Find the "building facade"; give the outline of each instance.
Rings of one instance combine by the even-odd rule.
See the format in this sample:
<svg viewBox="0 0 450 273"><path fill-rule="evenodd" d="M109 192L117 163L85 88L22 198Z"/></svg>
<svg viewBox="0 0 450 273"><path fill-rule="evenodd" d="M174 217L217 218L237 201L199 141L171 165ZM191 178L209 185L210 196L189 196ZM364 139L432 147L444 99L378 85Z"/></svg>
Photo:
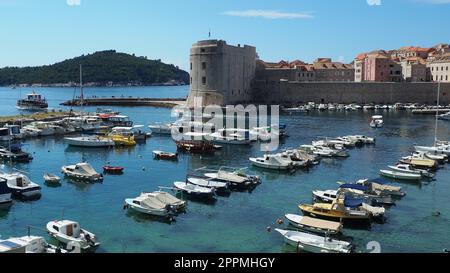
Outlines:
<svg viewBox="0 0 450 273"><path fill-rule="evenodd" d="M206 40L195 43L190 50L190 90L187 102L188 107L203 106L213 104L223 105L241 103L246 102L251 100L251 91L253 82L255 78L256 54L256 48L251 46L245 45L232 46L221 40Z"/></svg>
<svg viewBox="0 0 450 273"><path fill-rule="evenodd" d="M439 82L450 82L450 53L445 53L447 54L440 55L440 56L433 59L433 61L428 62L427 66L429 74L429 79L430 81Z"/></svg>

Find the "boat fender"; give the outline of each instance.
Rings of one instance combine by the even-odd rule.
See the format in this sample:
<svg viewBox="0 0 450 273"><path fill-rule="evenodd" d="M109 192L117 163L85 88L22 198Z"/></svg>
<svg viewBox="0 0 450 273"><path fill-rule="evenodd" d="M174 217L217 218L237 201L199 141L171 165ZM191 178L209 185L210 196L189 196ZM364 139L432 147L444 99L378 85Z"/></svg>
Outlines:
<svg viewBox="0 0 450 273"><path fill-rule="evenodd" d="M175 217L171 216L170 218L169 216L169 221L171 222L175 222L176 221Z"/></svg>
<svg viewBox="0 0 450 273"><path fill-rule="evenodd" d="M273 229L269 226L267 227L266 228L267 232L271 232L272 230Z"/></svg>
<svg viewBox="0 0 450 273"><path fill-rule="evenodd" d="M277 221L278 224L280 225L284 223L284 222L282 218L278 218Z"/></svg>
<svg viewBox="0 0 450 273"><path fill-rule="evenodd" d="M142 167L142 170L145 171L147 169L144 167Z"/></svg>

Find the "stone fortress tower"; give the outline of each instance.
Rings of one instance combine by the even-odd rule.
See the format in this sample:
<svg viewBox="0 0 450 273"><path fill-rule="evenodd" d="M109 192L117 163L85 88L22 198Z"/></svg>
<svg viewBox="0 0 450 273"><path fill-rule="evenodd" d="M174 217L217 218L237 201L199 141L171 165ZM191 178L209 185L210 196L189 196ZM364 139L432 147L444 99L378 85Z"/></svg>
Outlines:
<svg viewBox="0 0 450 273"><path fill-rule="evenodd" d="M256 56L256 48L251 46L245 45L232 46L221 40L206 40L197 42L193 45L190 51L190 90L187 102L188 107L203 106L214 104L222 106L233 104L243 103L251 101L253 83L255 78Z"/></svg>

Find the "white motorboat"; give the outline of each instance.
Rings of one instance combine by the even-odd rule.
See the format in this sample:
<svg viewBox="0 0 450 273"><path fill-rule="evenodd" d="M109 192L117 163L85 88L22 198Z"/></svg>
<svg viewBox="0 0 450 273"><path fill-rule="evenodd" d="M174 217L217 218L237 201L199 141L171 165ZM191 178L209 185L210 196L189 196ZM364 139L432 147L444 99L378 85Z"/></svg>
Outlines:
<svg viewBox="0 0 450 273"><path fill-rule="evenodd" d="M290 113L304 113L309 111L306 107L302 106L298 106L300 107L292 107L284 108L283 106L282 111Z"/></svg>
<svg viewBox="0 0 450 273"><path fill-rule="evenodd" d="M442 114L438 115L438 119L443 120L450 121L450 112L449 112Z"/></svg>
<svg viewBox="0 0 450 273"><path fill-rule="evenodd" d="M417 174L422 176L423 177L431 178L434 177L434 174L425 170L420 169L416 169L411 166L412 165L406 164L398 164L394 166L387 166L392 170L398 172L408 173L413 174Z"/></svg>
<svg viewBox="0 0 450 273"><path fill-rule="evenodd" d="M298 249L306 252L319 253L349 253L352 251L353 247L351 243L345 241L341 241L327 237L324 237L312 234L296 231L285 230L279 229L274 229L278 232L284 237L286 243Z"/></svg>
<svg viewBox="0 0 450 273"><path fill-rule="evenodd" d="M45 182L48 183L52 184L56 184L60 183L61 178L56 175L49 173L45 173L43 177Z"/></svg>
<svg viewBox="0 0 450 273"><path fill-rule="evenodd" d="M94 182L103 180L103 175L96 172L95 170L90 164L86 163L80 163L73 165L63 166L61 170L66 176L70 178L89 181Z"/></svg>
<svg viewBox="0 0 450 273"><path fill-rule="evenodd" d="M301 168L308 167L308 160L299 159L296 154L291 153L291 152L286 151L278 154L282 156L281 157L287 160L287 161L291 161L293 166L297 168Z"/></svg>
<svg viewBox="0 0 450 273"><path fill-rule="evenodd" d="M438 161L442 163L448 160L448 156L445 154L433 154L429 152L425 152L421 151L423 152L414 152L412 155L413 158L424 159L429 159Z"/></svg>
<svg viewBox="0 0 450 273"><path fill-rule="evenodd" d="M384 123L383 118L383 116L379 115L376 115L372 116L372 119L370 123L370 127L375 128L379 128L383 127Z"/></svg>
<svg viewBox="0 0 450 273"><path fill-rule="evenodd" d="M12 194L12 190L8 187L7 180L3 178L0 178L0 205L5 204L11 203L12 201L12 197L11 199Z"/></svg>
<svg viewBox="0 0 450 273"><path fill-rule="evenodd" d="M51 123L47 122L34 122L30 124L26 126L25 125L25 129L27 127L34 128L40 130L39 135L40 136L50 136L55 134L55 128Z"/></svg>
<svg viewBox="0 0 450 273"><path fill-rule="evenodd" d="M428 152L434 154L441 155L445 155L450 156L450 146L414 146L415 150L419 152Z"/></svg>
<svg viewBox="0 0 450 273"><path fill-rule="evenodd" d="M16 140L23 139L24 135L21 131L21 129L19 125L9 125L7 124L3 127L9 129L9 132L10 140ZM2 128L0 128L0 140L4 140L2 137L3 133L2 133L4 129ZM6 140L8 140L7 138Z"/></svg>
<svg viewBox="0 0 450 273"><path fill-rule="evenodd" d="M13 237L6 240L0 240L0 253L31 253L35 254L40 253L67 253L67 251L65 250L47 243L43 237L35 236L29 236L17 237Z"/></svg>
<svg viewBox="0 0 450 273"><path fill-rule="evenodd" d="M348 135L350 136L346 136L351 139L355 139L360 141L364 143L365 144L375 144L375 138L371 137L369 137L362 135Z"/></svg>
<svg viewBox="0 0 450 273"><path fill-rule="evenodd" d="M216 132L209 135L213 138L213 142L217 144L223 144L242 145L250 145L252 141L248 138L244 137L240 134L236 133L226 134L224 130L222 134L222 132Z"/></svg>
<svg viewBox="0 0 450 273"><path fill-rule="evenodd" d="M323 146L305 145L301 145L299 148L299 150L305 151L322 157L333 157L334 153L333 150L330 149Z"/></svg>
<svg viewBox="0 0 450 273"><path fill-rule="evenodd" d="M174 182L174 189L188 194L189 195L194 197L205 198L211 198L214 196L215 190L212 188L208 188L196 185L191 184L186 182Z"/></svg>
<svg viewBox="0 0 450 273"><path fill-rule="evenodd" d="M24 138L28 138L37 137L41 135L42 130L38 129L33 126L29 125L22 127L20 131L23 135Z"/></svg>
<svg viewBox="0 0 450 273"><path fill-rule="evenodd" d="M111 147L115 145L114 141L108 138L96 136L83 136L79 137L74 137L70 138L68 137L64 139L70 146L85 147L97 148L100 147Z"/></svg>
<svg viewBox="0 0 450 273"><path fill-rule="evenodd" d="M63 121L66 124L72 127L77 131L89 132L102 129L101 128L102 122L100 118L97 116L81 116L77 117L72 117L64 118Z"/></svg>
<svg viewBox="0 0 450 273"><path fill-rule="evenodd" d="M292 160L284 158L279 154L269 155L267 154L262 157L254 158L253 157L249 158L253 165L259 167L268 169L279 170L285 170L292 169L294 166Z"/></svg>
<svg viewBox="0 0 450 273"><path fill-rule="evenodd" d="M245 173L240 169L235 169L227 167L221 167L217 172L205 173L205 176L216 181L220 181L224 182L229 183L231 188L236 188L238 189L247 188L261 183L261 177L254 175L249 175Z"/></svg>
<svg viewBox="0 0 450 273"><path fill-rule="evenodd" d="M272 130L270 126L265 126L267 127L255 127L250 130L250 134L256 136L259 141L265 142L270 141L273 137L273 139L278 138L278 134L272 132Z"/></svg>
<svg viewBox="0 0 450 273"><path fill-rule="evenodd" d="M92 249L98 247L100 243L97 238L94 234L86 230L81 228L79 223L74 221L68 220L55 220L47 223L46 227L49 235L53 237L64 244L68 244L72 242L78 243L81 250L87 250Z"/></svg>
<svg viewBox="0 0 450 273"><path fill-rule="evenodd" d="M294 214L286 214L285 217L291 225L304 230L316 233L327 234L334 235L342 232L343 227L342 223L331 221L324 220L316 218L312 218L307 216L302 216Z"/></svg>
<svg viewBox="0 0 450 273"><path fill-rule="evenodd" d="M135 198L131 198L125 199L126 206L131 208L142 213L157 216L166 217L170 217L173 215L174 209L172 209L171 205L167 204L163 202L154 195L145 193L142 193L141 195Z"/></svg>
<svg viewBox="0 0 450 273"><path fill-rule="evenodd" d="M224 182L214 181L214 180L198 178L194 177L188 177L187 180L188 183L199 186L203 187L210 188L217 190L218 192L221 191L227 191L229 186L228 183Z"/></svg>
<svg viewBox="0 0 450 273"><path fill-rule="evenodd" d="M412 173L408 173L391 170L380 170L380 174L384 176L396 179L405 180L420 180L422 176L421 175L421 174Z"/></svg>
<svg viewBox="0 0 450 273"><path fill-rule="evenodd" d="M0 172L0 179L3 179L7 181L7 186L11 189L13 197L24 199L33 199L41 197L41 187L37 184L33 182L25 175L21 173L6 173Z"/></svg>
<svg viewBox="0 0 450 273"><path fill-rule="evenodd" d="M150 129L152 133L157 134L167 135L171 135L171 131L173 126L173 124L169 123L165 124L159 123L155 123L157 124L150 125L148 126Z"/></svg>

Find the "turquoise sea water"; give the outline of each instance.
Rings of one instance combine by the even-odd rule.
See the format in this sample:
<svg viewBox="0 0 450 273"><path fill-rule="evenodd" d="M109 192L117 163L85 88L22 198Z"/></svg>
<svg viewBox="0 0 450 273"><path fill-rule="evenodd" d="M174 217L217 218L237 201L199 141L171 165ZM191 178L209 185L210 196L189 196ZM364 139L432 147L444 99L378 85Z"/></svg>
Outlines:
<svg viewBox="0 0 450 273"><path fill-rule="evenodd" d="M307 144L318 136L335 136L351 134L362 134L377 137L377 145L350 150L349 159L329 159L308 171L298 171L292 174L265 171L250 166L248 157L261 155L258 144L248 147L226 146L214 156L181 155L178 162L157 161L152 158L152 150L175 151L175 145L171 138L154 136L145 143L132 148L112 150L69 148L61 138L43 138L25 141L25 150L34 153L34 160L28 164L21 164L13 166L27 172L32 180L42 185L42 199L31 202L15 202L9 210L0 210L0 235L4 238L27 235L27 226L44 228L48 221L60 218L63 209L65 218L77 220L82 226L98 235L102 244L97 252L295 252L293 248L284 245L282 238L277 232L266 232L266 226L277 226L274 221L286 213L299 213L298 203L311 203L311 191L317 189L333 189L337 187L336 181L378 177L378 171L409 153L415 144L431 145L434 137L434 116L417 116L403 112L397 113L380 111L385 117L385 128L372 130L367 124L372 112L329 112L282 116L280 121L286 124L290 136L282 143L281 148ZM353 237L358 251L366 251L366 244L372 240L381 243L381 252L441 252L443 248L450 248L450 175L449 166L445 166L437 172L436 181L421 184L393 183L401 186L408 194L387 212L387 222L383 224L373 224L370 230L358 230L346 229L345 234ZM142 191L157 190L157 186L170 186L174 180L184 180L187 174L200 167L218 168L224 165L238 167L250 167L250 171L261 176L263 183L251 192L233 192L229 197L218 197L216 202L207 204L189 201L187 212L178 216L176 222L169 224L150 217L123 210L124 199L137 196ZM62 165L79 162L83 157L98 170L108 162L126 167L123 176L106 176L103 183L93 184L73 183L65 179L60 187L49 187L43 184L42 174L47 171L58 173ZM119 95L123 94L144 97L185 97L189 87L179 87L105 88L86 89L87 94L101 96ZM171 121L170 109L142 107L114 107L120 112L131 117L137 124L147 124L157 121ZM14 104L20 93L24 95L31 89L0 88L0 115L17 114ZM72 98L74 89L67 88L40 88L35 90L47 97L52 108L59 108L58 103ZM439 121L439 139L450 139L450 122ZM46 236L44 231L33 230L34 234ZM441 217L431 216L434 211L441 211Z"/></svg>

